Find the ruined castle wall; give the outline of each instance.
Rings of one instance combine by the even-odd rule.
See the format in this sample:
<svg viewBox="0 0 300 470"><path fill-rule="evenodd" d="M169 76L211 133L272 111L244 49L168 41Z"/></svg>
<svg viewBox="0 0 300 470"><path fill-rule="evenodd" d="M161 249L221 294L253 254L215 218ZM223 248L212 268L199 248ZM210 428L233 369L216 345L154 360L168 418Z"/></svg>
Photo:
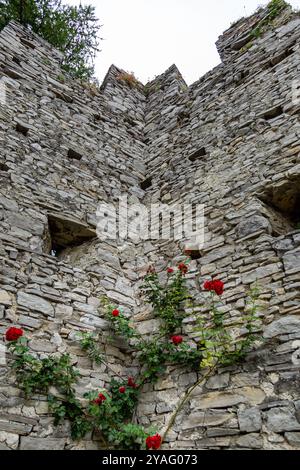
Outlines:
<svg viewBox="0 0 300 470"><path fill-rule="evenodd" d="M240 366L219 370L217 375L195 390L191 401L168 437L165 448L262 448L285 449L300 447L299 392L299 367L293 359L300 333L299 301L300 241L297 220L300 182L299 159L299 113L297 101L292 100L293 84L298 78L300 21L297 15L289 15L246 48L235 45L257 21L257 17L241 21L220 38L217 46L224 62L188 88L175 65L144 88L141 84L131 87L120 79L121 70L111 67L100 91L62 76L59 54L38 38L13 23L0 33L0 64L8 89L7 105L0 107L1 169L0 224L1 251L0 330L3 334L10 324L24 326L33 351L42 354L69 351L83 376L78 385L78 393L106 385L110 374L104 366L94 366L81 352L76 341L78 331L93 330L103 334L103 344L110 364L117 372L135 375L136 365L123 344L106 345L107 325L102 316L99 299L104 294L133 317L141 333L150 334L157 325L148 306L143 305L138 291L148 265L154 262L162 274L168 264L179 261L184 244L161 240L129 241L120 244L91 237L88 241L55 257L49 255L49 217L61 217L72 230L94 231L96 222L95 212L99 202L117 202L120 195L126 192L133 201L173 203L178 202L205 204L205 244L198 259L192 262L188 280L201 307L205 303L200 284L209 276L219 276L226 284L225 302L233 320L243 314L248 290L258 280L260 287L260 302L266 342ZM99 448L97 438L89 436L80 444L70 441L68 425L55 428L43 396L25 402L8 367L2 367L0 391L0 440L2 448ZM179 398L197 379L197 373L172 367L155 386L146 385L138 409L138 421L146 425L155 424L163 431ZM193 317L188 317L183 330L192 343L196 337ZM150 177L151 183L145 192L139 185Z"/></svg>

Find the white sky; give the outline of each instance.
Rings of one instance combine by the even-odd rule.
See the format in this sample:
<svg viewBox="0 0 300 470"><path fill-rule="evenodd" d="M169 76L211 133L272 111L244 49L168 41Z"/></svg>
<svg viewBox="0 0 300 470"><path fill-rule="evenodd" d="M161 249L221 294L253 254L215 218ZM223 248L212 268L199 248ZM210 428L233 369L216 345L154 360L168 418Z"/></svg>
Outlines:
<svg viewBox="0 0 300 470"><path fill-rule="evenodd" d="M145 83L162 73L173 63L177 65L187 83L191 84L220 62L215 43L219 35L229 27L231 23L243 16L247 16L254 12L259 5L266 5L269 0L128 0L83 0L82 4L93 4L97 10L97 15L103 25L99 33L103 39L100 46L102 50L97 57L96 66L96 74L101 83L111 63L129 72L133 72L138 79ZM300 8L300 0L293 0L289 2L294 8ZM81 0L64 0L64 3L79 4Z"/></svg>

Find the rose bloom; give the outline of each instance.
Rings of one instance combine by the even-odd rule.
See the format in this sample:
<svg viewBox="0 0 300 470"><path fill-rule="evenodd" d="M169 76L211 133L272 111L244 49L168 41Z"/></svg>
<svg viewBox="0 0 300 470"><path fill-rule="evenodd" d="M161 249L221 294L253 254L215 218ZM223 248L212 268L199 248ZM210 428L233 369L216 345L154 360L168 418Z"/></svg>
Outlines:
<svg viewBox="0 0 300 470"><path fill-rule="evenodd" d="M181 272L184 276L188 271L188 267L185 263L181 263L178 266L178 268Z"/></svg>
<svg viewBox="0 0 300 470"><path fill-rule="evenodd" d="M183 341L183 337L181 336L172 336L171 339L174 345L178 345L182 343Z"/></svg>
<svg viewBox="0 0 300 470"><path fill-rule="evenodd" d="M130 377L129 376L127 385L132 388L137 388L137 386L134 381L132 377Z"/></svg>
<svg viewBox="0 0 300 470"><path fill-rule="evenodd" d="M168 274L172 274L174 271L174 269L172 268L168 268L167 271Z"/></svg>
<svg viewBox="0 0 300 470"><path fill-rule="evenodd" d="M7 330L5 337L7 341L17 341L22 335L23 337L23 330L15 327L12 327Z"/></svg>
<svg viewBox="0 0 300 470"><path fill-rule="evenodd" d="M204 284L204 289L215 293L220 296L224 293L224 285L223 281L216 279L217 280L207 281Z"/></svg>
<svg viewBox="0 0 300 470"><path fill-rule="evenodd" d="M95 400L94 401L95 404L100 405L106 400L106 396L104 394L100 393L99 392L98 398Z"/></svg>
<svg viewBox="0 0 300 470"><path fill-rule="evenodd" d="M120 315L120 311L117 309L116 309L112 311L112 315L115 317L118 317Z"/></svg>
<svg viewBox="0 0 300 470"><path fill-rule="evenodd" d="M123 386L122 385L119 389L119 392L123 394L124 393L126 392L126 388Z"/></svg>
<svg viewBox="0 0 300 470"><path fill-rule="evenodd" d="M157 434L155 436L151 436L147 437L146 441L146 445L148 449L158 450L160 448L162 441L161 435Z"/></svg>

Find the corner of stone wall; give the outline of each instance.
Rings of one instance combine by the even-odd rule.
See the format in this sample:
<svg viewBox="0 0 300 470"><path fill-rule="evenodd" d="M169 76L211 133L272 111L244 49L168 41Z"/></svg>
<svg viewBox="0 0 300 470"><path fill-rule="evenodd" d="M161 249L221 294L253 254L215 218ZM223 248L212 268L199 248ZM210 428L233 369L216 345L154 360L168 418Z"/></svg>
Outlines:
<svg viewBox="0 0 300 470"><path fill-rule="evenodd" d="M264 8L259 8L255 13L248 17L244 17L232 24L217 40L216 45L218 52L223 63L227 62L233 58L245 48L250 43L258 39L253 33L257 27L259 28L263 21L269 17L268 5ZM288 3L286 7L274 20L273 19L267 27L267 29L280 26L288 21L295 14L291 6Z"/></svg>

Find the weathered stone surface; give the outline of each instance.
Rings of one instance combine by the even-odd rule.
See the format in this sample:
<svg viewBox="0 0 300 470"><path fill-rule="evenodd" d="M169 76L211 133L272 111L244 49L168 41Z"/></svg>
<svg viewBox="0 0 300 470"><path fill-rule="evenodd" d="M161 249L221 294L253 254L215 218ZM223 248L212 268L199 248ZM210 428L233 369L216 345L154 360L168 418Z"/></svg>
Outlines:
<svg viewBox="0 0 300 470"><path fill-rule="evenodd" d="M0 305L3 304L1 305L7 306L11 306L12 304L12 300L11 295L7 292L3 290L0 290Z"/></svg>
<svg viewBox="0 0 300 470"><path fill-rule="evenodd" d="M238 437L237 443L238 447L254 449L261 449L263 446L263 437L258 434L248 434L239 438Z"/></svg>
<svg viewBox="0 0 300 470"><path fill-rule="evenodd" d="M224 373L226 374L218 375L214 376L209 379L206 383L206 387L209 389L218 389L225 388L228 386L230 377L228 373Z"/></svg>
<svg viewBox="0 0 300 470"><path fill-rule="evenodd" d="M27 437L21 437L20 446L20 450L63 450L65 446L65 441L62 439L57 439L46 437L48 438L29 437L25 436Z"/></svg>
<svg viewBox="0 0 300 470"><path fill-rule="evenodd" d="M287 334L291 334L299 331L300 329L300 316L288 316L286 317L280 318L280 319L267 326L267 327L264 332L264 337L267 338L271 338L282 335Z"/></svg>
<svg viewBox="0 0 300 470"><path fill-rule="evenodd" d="M300 270L300 249L299 249L292 251L285 254L283 257L284 266L286 271L293 270L297 269Z"/></svg>
<svg viewBox="0 0 300 470"><path fill-rule="evenodd" d="M299 450L300 446L300 432L286 432L285 435L285 437L290 445L291 445L298 448Z"/></svg>
<svg viewBox="0 0 300 470"><path fill-rule="evenodd" d="M261 413L258 408L253 408L242 411L241 410L238 414L238 418L240 430L243 432L253 432L260 431L261 429L262 424Z"/></svg>
<svg viewBox="0 0 300 470"><path fill-rule="evenodd" d="M81 375L75 390L80 398L88 390L107 388L113 375L138 377L140 371L132 340L130 345L120 338L113 339L101 300L104 295L136 325L146 340L153 339L160 325L152 310L139 291L148 267L154 265L163 282L167 279L166 268L183 260L184 233L176 241L156 236L142 239L96 237L94 228L107 224L97 211L101 202L118 205L120 196L127 194L129 203L139 204L132 210L132 223L141 202L149 209L155 203L164 203L168 208L186 203L205 206L205 236L203 247L194 251L186 278L198 310L187 308L182 330L185 345L198 343L196 319L209 314L205 304L210 295L201 288L203 280L219 277L225 282L222 311L228 315L229 330L236 338L241 334L239 322L244 317L251 285L259 284L258 335L267 330L261 346L236 365L219 367L218 372L196 388L163 445L167 449L225 449L296 448L300 405L298 370L300 329L299 324L299 194L300 182L299 109L290 95L299 71L300 18L287 9L269 25L264 26L258 40L250 33L269 14L264 7L249 18L244 18L220 36L217 45L224 62L188 88L175 65L145 86L138 82L131 86L121 78L123 71L112 65L101 88L80 83L61 73L62 54L14 21L0 32L1 81L7 85L8 98L4 107L0 102L1 178L0 213L0 335L11 325L23 327L35 355L41 357L68 353ZM10 411L1 417L0 443L6 448L99 448L102 440L71 442L68 424L55 428L45 395L34 395L26 402L7 366L4 341L0 346L0 406ZM184 393L207 372L171 363L155 385L144 384L136 416L140 423L163 430ZM94 364L77 343L80 332L93 332L108 364Z"/></svg>
<svg viewBox="0 0 300 470"><path fill-rule="evenodd" d="M24 292L19 292L17 296L17 304L30 310L35 311L42 313L47 316L54 316L54 308L51 304L51 303L41 297L39 297L35 295L28 294Z"/></svg>
<svg viewBox="0 0 300 470"><path fill-rule="evenodd" d="M187 417L186 417L180 425L180 429L184 430L197 428L197 427L220 426L232 419L234 415L232 413L214 412L194 412Z"/></svg>
<svg viewBox="0 0 300 470"><path fill-rule="evenodd" d="M262 216L256 215L253 216L242 221L237 227L237 235L239 238L243 238L248 236L249 235L260 231L264 231L268 233L271 233L272 229L271 225L269 221L269 220Z"/></svg>
<svg viewBox="0 0 300 470"><path fill-rule="evenodd" d="M34 351L43 352L52 353L56 351L56 347L55 345L50 343L50 341L44 340L33 340L29 342L29 347Z"/></svg>
<svg viewBox="0 0 300 470"><path fill-rule="evenodd" d="M204 394L197 398L192 400L192 406L196 409L221 408L234 406L241 403L249 403L255 405L259 404L263 402L265 398L265 393L261 389L252 387L246 387L238 389L231 392L213 392Z"/></svg>
<svg viewBox="0 0 300 470"><path fill-rule="evenodd" d="M266 412L266 425L268 429L274 432L296 431L300 430L300 423L297 419L294 411L288 408L274 408Z"/></svg>
<svg viewBox="0 0 300 470"><path fill-rule="evenodd" d="M29 434L32 429L32 426L24 423L18 423L14 422L2 421L0 417L0 431L5 431L9 433L12 433L21 435L25 435Z"/></svg>

